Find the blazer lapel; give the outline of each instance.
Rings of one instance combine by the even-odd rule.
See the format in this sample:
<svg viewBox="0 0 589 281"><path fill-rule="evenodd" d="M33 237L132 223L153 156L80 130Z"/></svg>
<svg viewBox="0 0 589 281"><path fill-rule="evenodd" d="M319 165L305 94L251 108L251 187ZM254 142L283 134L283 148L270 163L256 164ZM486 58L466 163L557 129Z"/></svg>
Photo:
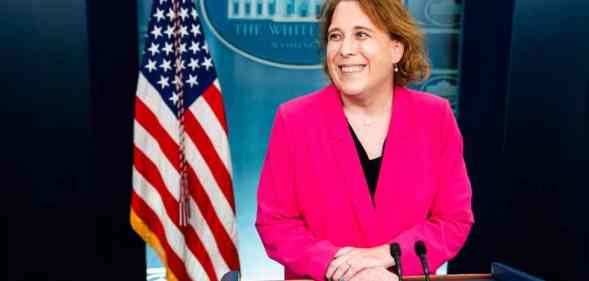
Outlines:
<svg viewBox="0 0 589 281"><path fill-rule="evenodd" d="M367 241L373 241L376 236L377 219L376 213L359 158L343 111L341 99L338 90L332 85L326 89L327 92L322 107L325 129L327 127L331 153L334 157L337 170L344 183L343 189L352 204L358 223L361 227Z"/></svg>
<svg viewBox="0 0 589 281"><path fill-rule="evenodd" d="M411 107L408 95L412 94L402 87L395 87L392 114L392 118L389 125L389 129L379 175L375 197L375 201L377 216L377 224L398 224L399 215L404 210L399 210L397 204L401 196L402 181L406 176L404 172L406 164L410 156L410 132L416 128L412 128L411 111ZM388 241L391 237L381 237L377 240L383 240ZM386 235L387 231L376 231L381 234ZM380 225L380 229L391 228Z"/></svg>

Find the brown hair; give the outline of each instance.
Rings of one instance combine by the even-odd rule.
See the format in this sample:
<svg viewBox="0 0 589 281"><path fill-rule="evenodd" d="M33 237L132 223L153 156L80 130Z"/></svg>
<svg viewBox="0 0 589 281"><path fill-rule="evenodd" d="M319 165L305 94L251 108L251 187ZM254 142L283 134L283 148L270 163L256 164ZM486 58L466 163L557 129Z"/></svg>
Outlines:
<svg viewBox="0 0 589 281"><path fill-rule="evenodd" d="M400 0L353 0L359 3L363 11L373 22L378 27L388 33L391 39L396 40L402 43L404 47L404 52L403 56L397 65L399 71L394 73L394 81L396 85L403 86L413 82L419 82L427 78L430 73L430 68L424 44L424 36L412 17L403 5ZM332 19L335 9L340 2L350 0L326 0L321 9L320 21L321 25L321 35L320 39L322 48L324 54L326 48L328 36L328 29ZM329 75L326 62L324 59L324 71Z"/></svg>

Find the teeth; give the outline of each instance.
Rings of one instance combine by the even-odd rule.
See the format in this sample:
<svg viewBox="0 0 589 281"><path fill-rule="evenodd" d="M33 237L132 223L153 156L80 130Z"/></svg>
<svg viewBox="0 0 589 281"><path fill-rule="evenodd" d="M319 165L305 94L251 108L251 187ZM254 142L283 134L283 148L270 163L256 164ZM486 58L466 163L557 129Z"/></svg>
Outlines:
<svg viewBox="0 0 589 281"><path fill-rule="evenodd" d="M348 73L359 72L363 70L364 69L364 65L353 65L349 66L347 65L345 66L340 66L342 72L344 73Z"/></svg>

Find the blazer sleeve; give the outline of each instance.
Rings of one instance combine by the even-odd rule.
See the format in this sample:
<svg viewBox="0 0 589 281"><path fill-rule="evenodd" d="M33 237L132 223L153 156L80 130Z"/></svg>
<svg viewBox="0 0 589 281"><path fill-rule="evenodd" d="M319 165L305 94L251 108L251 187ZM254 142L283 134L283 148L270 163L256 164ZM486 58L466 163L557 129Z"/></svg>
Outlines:
<svg viewBox="0 0 589 281"><path fill-rule="evenodd" d="M431 161L436 161L438 186L427 219L421 223L403 232L392 241L400 243L402 254L402 263L408 267L420 266L420 264L414 250L414 242L421 239L426 243L428 261L433 271L445 262L456 256L463 245L474 221L471 205L472 192L463 156L463 140L449 103L445 102L440 122L441 124L439 158ZM420 268L406 268L408 272L420 272Z"/></svg>
<svg viewBox="0 0 589 281"><path fill-rule="evenodd" d="M258 202L256 226L267 253L270 257L283 265L290 271L301 276L308 276L316 280L324 280L325 273L328 265L333 258L338 248L328 241L319 239L307 228L296 198L296 187L295 166L293 162L295 150L293 140L288 131L281 106L275 118L271 134L267 153L261 174L258 192Z"/></svg>

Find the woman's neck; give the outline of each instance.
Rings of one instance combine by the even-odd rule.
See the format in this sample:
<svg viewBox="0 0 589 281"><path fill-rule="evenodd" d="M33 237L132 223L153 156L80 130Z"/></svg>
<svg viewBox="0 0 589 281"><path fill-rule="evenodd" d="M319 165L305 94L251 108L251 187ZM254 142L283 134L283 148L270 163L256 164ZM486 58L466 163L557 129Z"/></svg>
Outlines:
<svg viewBox="0 0 589 281"><path fill-rule="evenodd" d="M373 93L363 93L355 95L351 95L341 94L344 110L345 112L353 114L360 114L366 116L378 116L390 112L394 94L393 89L389 88L389 89Z"/></svg>

